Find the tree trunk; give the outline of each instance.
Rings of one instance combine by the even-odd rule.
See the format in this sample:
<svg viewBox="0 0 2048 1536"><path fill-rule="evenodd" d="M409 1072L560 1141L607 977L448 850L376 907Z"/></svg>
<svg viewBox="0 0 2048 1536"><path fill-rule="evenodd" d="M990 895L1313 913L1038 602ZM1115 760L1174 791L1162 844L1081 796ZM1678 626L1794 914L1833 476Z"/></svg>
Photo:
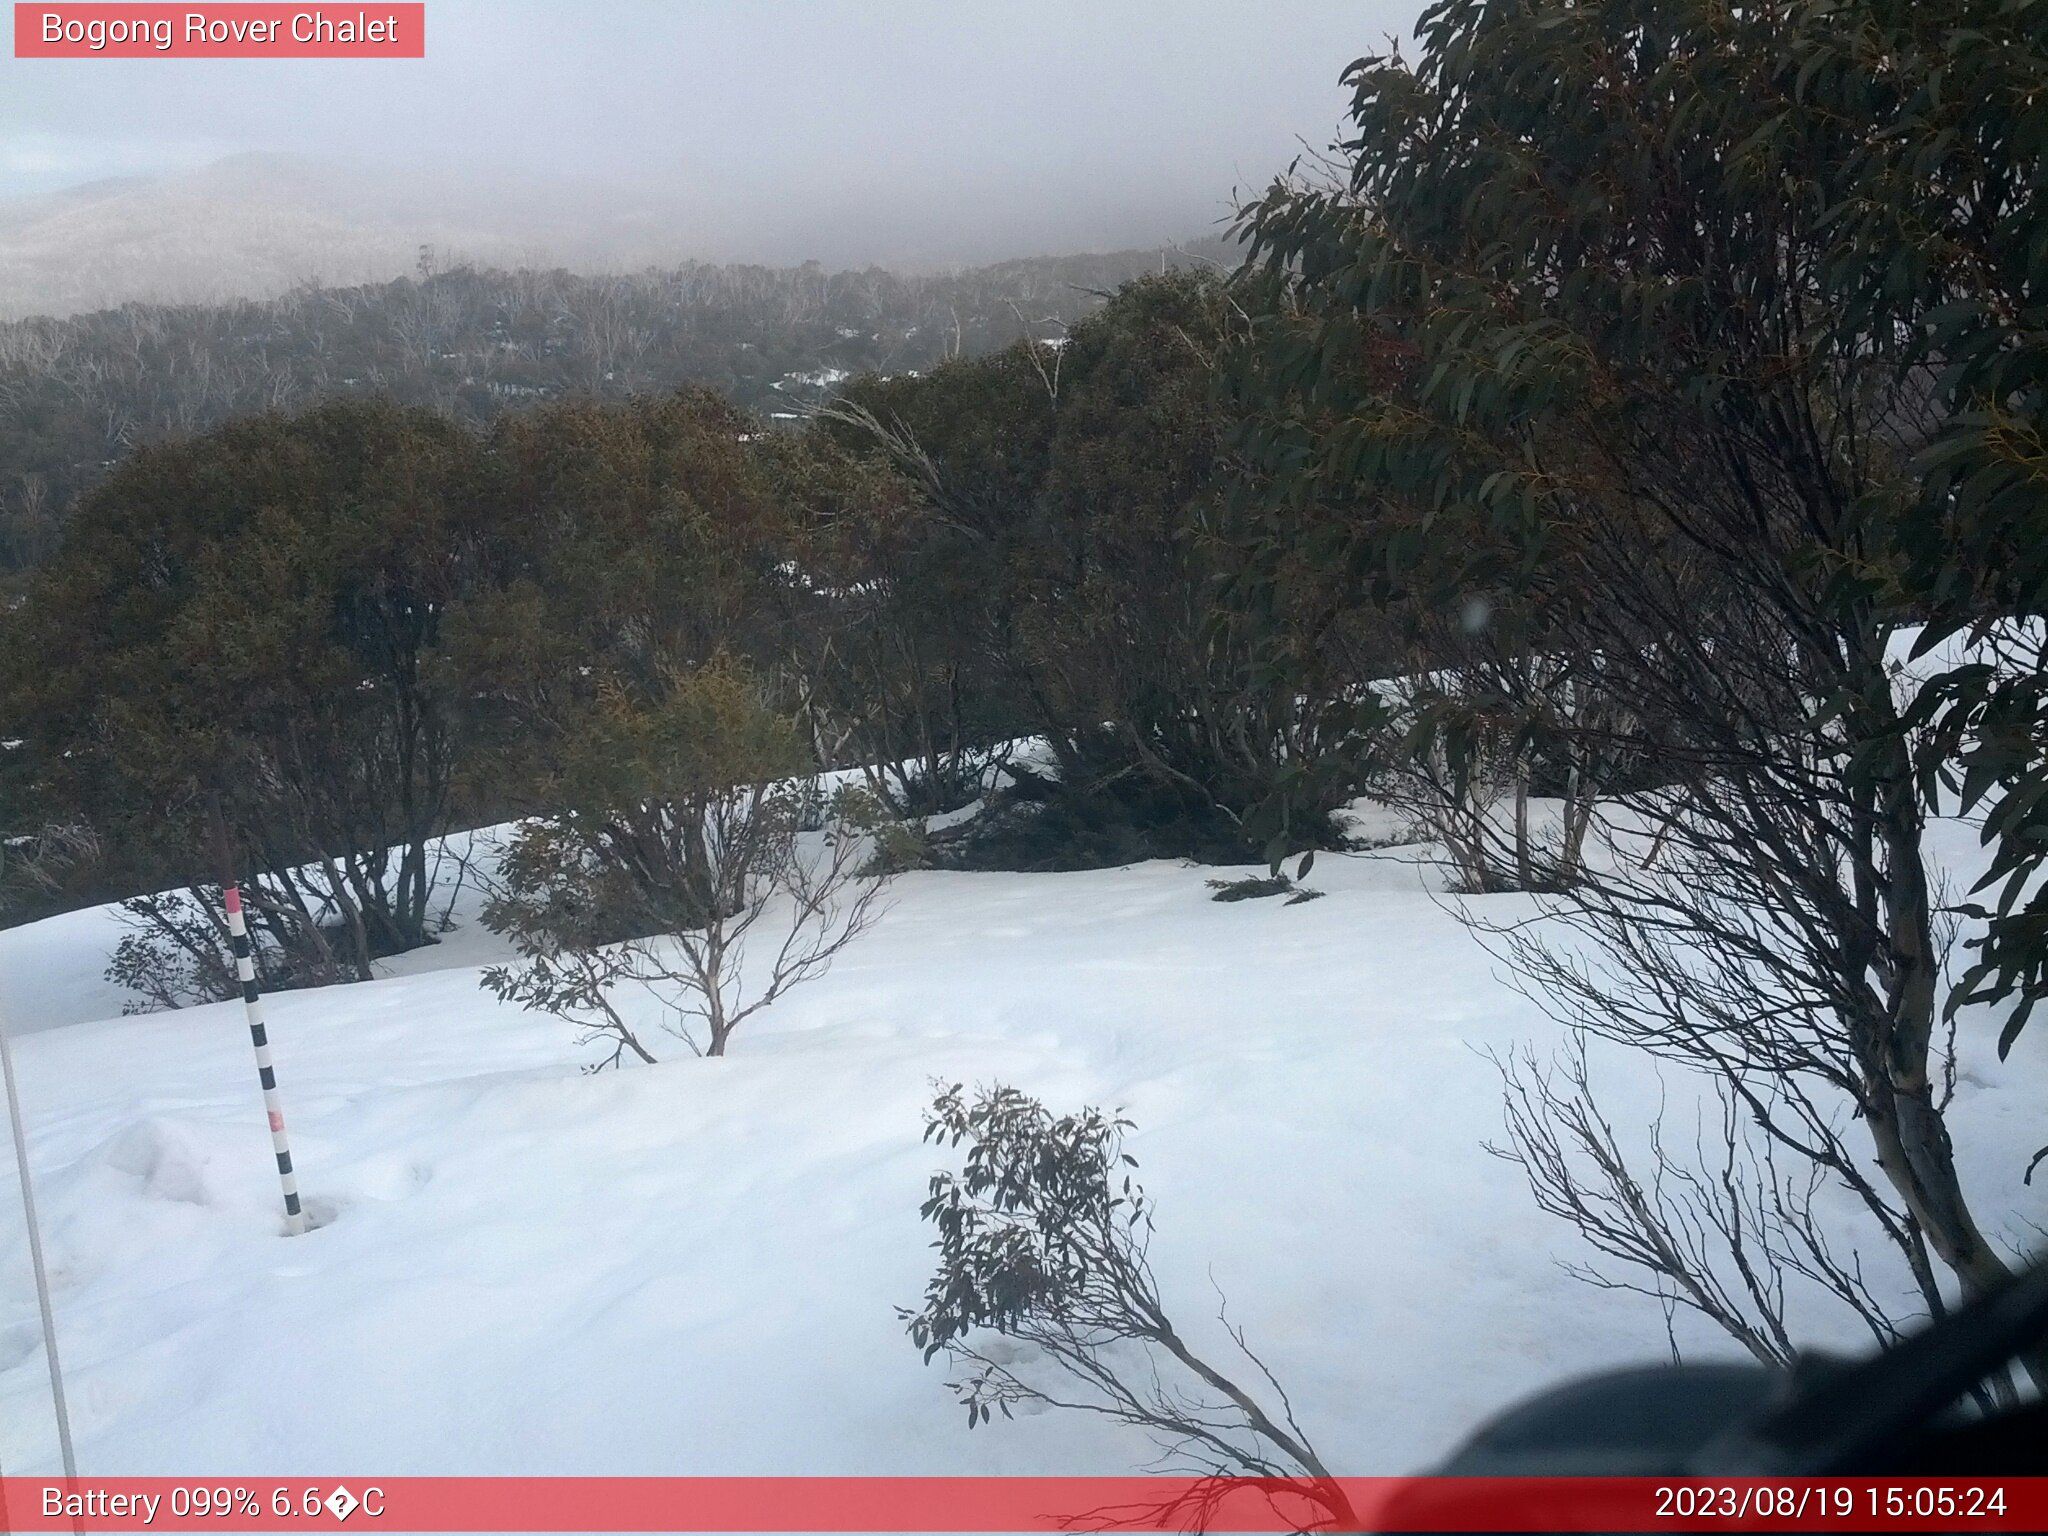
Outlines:
<svg viewBox="0 0 2048 1536"><path fill-rule="evenodd" d="M1874 811L1885 862L1885 877L1880 883L1890 964L1887 988L1888 1033L1871 1065L1873 1107L1867 1118L1881 1168L1920 1227L1938 1258L1957 1276L1966 1295L1976 1297L2008 1283L2013 1272L1979 1229L1962 1187L1943 1113L1936 1103L1929 1064L1940 1008L1939 967L1924 860L1924 815L1914 790L1904 740L1895 736L1883 747L1884 768L1873 791ZM2025 1358L2036 1385L2048 1392L2048 1345Z"/></svg>

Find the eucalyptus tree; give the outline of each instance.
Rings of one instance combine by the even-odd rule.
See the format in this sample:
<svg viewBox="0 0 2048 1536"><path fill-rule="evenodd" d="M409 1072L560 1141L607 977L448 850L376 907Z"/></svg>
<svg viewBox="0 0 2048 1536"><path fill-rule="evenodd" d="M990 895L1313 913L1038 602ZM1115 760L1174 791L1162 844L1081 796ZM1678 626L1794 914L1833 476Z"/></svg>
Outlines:
<svg viewBox="0 0 2048 1536"><path fill-rule="evenodd" d="M441 416L375 401L346 401L296 415L267 414L137 452L81 502L58 554L32 581L15 615L7 691L53 800L88 819L119 873L143 882L206 884L222 878L207 824L223 822L256 919L300 980L368 977L373 958L430 942L431 843L450 825L461 706L439 664L445 621L478 583L486 541L477 443ZM211 952L219 935L195 930L182 936Z"/></svg>
<svg viewBox="0 0 2048 1536"><path fill-rule="evenodd" d="M1697 1067L1765 1138L1749 1172L1785 1263L1859 1308L1861 1281L1798 1247L1811 1207L1769 1168L1771 1155L1807 1159L1855 1194L1871 1234L1900 1257L1921 1306L1942 1309L1945 1271L1970 1294L2002 1284L2013 1261L1985 1231L1958 1172L1946 1119L1944 930L1927 850L1930 762L1914 723L1944 704L1951 723L1997 698L2030 726L2040 657L2009 678L1957 668L1931 689L1903 683L1895 663L1937 599L1962 621L2039 608L2002 553L2048 530L2015 404L2029 401L2020 314L2039 297L2038 154L2048 128L2037 6L1632 0L1447 0L1424 13L1416 56L1361 59L1339 175L1285 179L1245 210L1255 340L1243 367L1269 395L1248 447L1269 478L1243 520L1254 557L1241 606L1305 558L1353 574L1418 623L1479 605L1500 644L1592 672L1608 706L1580 719L1536 704L1526 728L1633 763L1602 818L1603 858L1550 905L1566 935L1507 944L1523 976L1568 1022ZM1627 1181L1579 1137L1582 1164L1559 1163L1528 1135L1517 1146L1534 1179ZM1417 732L1417 746L1470 743L1476 712L1502 702L1452 695ZM1971 740L1977 787L2040 767L2009 738ZM1995 811L1992 830L2027 839L2036 801L2022 794ZM1567 1075L1549 1123L1599 1125ZM1985 981L2025 985L2030 962L1994 945ZM1736 1289L1736 1334L1776 1304ZM1666 1296L1688 1260L1652 1243ZM1742 1219L1720 1225L1719 1261L1741 1258ZM1975 285L1977 310L1932 302Z"/></svg>

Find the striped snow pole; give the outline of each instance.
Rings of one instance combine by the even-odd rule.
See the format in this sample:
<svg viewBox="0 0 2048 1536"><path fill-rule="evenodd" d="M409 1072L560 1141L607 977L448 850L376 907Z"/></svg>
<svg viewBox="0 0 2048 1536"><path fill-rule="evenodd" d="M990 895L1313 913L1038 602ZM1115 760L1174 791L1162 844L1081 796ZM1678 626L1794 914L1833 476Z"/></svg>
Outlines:
<svg viewBox="0 0 2048 1536"><path fill-rule="evenodd" d="M299 1235L306 1231L262 1009L254 970L252 945L245 921L239 887L231 882L223 887L225 909L266 1111L283 1194L288 1235Z"/></svg>

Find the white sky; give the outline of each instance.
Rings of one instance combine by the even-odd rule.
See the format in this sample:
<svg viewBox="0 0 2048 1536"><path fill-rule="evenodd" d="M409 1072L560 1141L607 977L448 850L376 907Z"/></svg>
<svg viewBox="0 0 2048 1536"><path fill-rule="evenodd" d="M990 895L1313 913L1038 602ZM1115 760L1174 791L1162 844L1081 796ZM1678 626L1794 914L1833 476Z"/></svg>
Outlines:
<svg viewBox="0 0 2048 1536"><path fill-rule="evenodd" d="M426 60L40 60L0 56L0 196L47 191L104 177L176 170L247 150L302 154L536 188L571 182L614 203L693 209L767 254L829 225L846 246L914 247L943 230L1067 227L1091 243L1116 232L1140 241L1202 232L1236 188L1260 187L1306 142L1327 145L1346 103L1337 79L1347 62L1411 28L1422 0L561 0L428 0Z"/></svg>

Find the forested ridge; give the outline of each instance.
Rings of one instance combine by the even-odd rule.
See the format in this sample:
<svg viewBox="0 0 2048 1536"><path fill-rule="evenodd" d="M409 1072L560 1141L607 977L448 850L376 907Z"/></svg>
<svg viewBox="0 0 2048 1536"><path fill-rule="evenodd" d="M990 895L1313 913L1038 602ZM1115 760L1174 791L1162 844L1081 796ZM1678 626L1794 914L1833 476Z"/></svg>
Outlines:
<svg viewBox="0 0 2048 1536"><path fill-rule="evenodd" d="M980 353L1024 335L1051 337L1129 276L1225 255L1213 239L1171 249L1023 259L971 270L928 274L702 264L608 275L450 265L423 248L417 275L363 288L303 287L274 299L215 305L132 304L90 314L0 322L0 579L37 563L54 548L72 499L135 447L258 410L303 408L329 396L374 394L481 422L509 408L575 395L610 398L698 383L770 415L793 414L818 401L831 381L861 373L920 371L947 357Z"/></svg>

